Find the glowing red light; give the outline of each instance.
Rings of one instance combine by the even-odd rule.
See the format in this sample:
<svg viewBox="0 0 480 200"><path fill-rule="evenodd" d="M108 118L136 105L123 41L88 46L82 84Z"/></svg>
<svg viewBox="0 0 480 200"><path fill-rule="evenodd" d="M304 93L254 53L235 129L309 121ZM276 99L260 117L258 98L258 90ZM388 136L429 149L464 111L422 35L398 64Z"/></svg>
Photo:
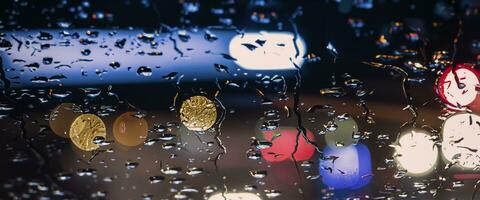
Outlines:
<svg viewBox="0 0 480 200"><path fill-rule="evenodd" d="M298 133L297 129L293 127L287 128L278 128L277 130L269 131L263 131L263 135L264 139L272 142L272 147L261 150L262 156L267 162L276 162L283 161L288 159L292 160L291 156L295 149L297 135ZM298 139L298 145L297 150L294 155L295 161L304 161L310 159L314 153L315 149L313 145L309 144L301 133ZM311 131L306 130L307 137L310 141L314 141L314 137Z"/></svg>
<svg viewBox="0 0 480 200"><path fill-rule="evenodd" d="M473 103L476 99L478 91L477 90L478 85L480 82L480 76L478 72L471 66L467 64L461 64L456 67L454 71L452 67L448 67L440 76L437 81L435 88L435 90L441 100L446 104L449 109L456 110L461 110Z"/></svg>

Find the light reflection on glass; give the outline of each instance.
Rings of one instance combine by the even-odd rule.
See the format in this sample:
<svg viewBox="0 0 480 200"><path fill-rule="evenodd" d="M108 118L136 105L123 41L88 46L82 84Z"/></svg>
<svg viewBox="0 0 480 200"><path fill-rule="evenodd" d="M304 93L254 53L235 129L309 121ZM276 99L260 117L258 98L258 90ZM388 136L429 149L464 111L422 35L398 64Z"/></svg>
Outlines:
<svg viewBox="0 0 480 200"><path fill-rule="evenodd" d="M69 138L69 134L68 132L72 123L80 114L81 113L75 113L73 110L74 104L70 103L62 103L52 110L49 117L49 125L51 130L57 135L64 138Z"/></svg>
<svg viewBox="0 0 480 200"><path fill-rule="evenodd" d="M180 110L180 118L182 122L189 130L196 131L205 131L212 127L216 121L217 117L217 111L215 103L206 97L204 96L193 96L183 101Z"/></svg>
<svg viewBox="0 0 480 200"><path fill-rule="evenodd" d="M443 155L446 160L450 162L455 163L459 166L470 169L477 168L480 162L480 152L477 151L480 149L480 142L479 144L480 136L480 127L478 123L480 123L480 116L474 114L466 113L460 113L451 116L445 120L442 130L442 149Z"/></svg>
<svg viewBox="0 0 480 200"><path fill-rule="evenodd" d="M147 136L148 132L148 124L145 119L134 116L135 112L126 112L121 115L117 117L113 125L113 135L116 141L121 144L127 146L136 146L142 144L145 140Z"/></svg>
<svg viewBox="0 0 480 200"><path fill-rule="evenodd" d="M298 131L296 127L280 127L275 130L271 131L263 131L261 137L268 141L272 142L271 148L261 149L262 157L268 162L277 162L292 159L291 157L292 153L294 153ZM298 140L297 152L295 152L294 157L296 161L304 161L310 159L315 152L315 147L308 143L306 139L300 133ZM307 138L311 141L315 140L313 135L311 131L307 129Z"/></svg>
<svg viewBox="0 0 480 200"><path fill-rule="evenodd" d="M69 135L71 140L75 146L82 150L87 151L91 151L99 148L99 144L95 144L94 141L97 137L101 137L106 138L106 127L104 123L98 116L91 114L83 114L78 116L75 120L71 125Z"/></svg>
<svg viewBox="0 0 480 200"><path fill-rule="evenodd" d="M432 140L430 135L421 130L411 130L410 132L404 133L399 137L398 146L395 146L395 152L394 156L397 163L400 169L406 170L409 175L419 176L429 172L433 169L437 162L438 158L438 149Z"/></svg>
<svg viewBox="0 0 480 200"><path fill-rule="evenodd" d="M243 192L245 193L227 193L223 194L221 193L215 194L209 197L208 200L260 200L262 199L258 196L252 193L247 193Z"/></svg>
<svg viewBox="0 0 480 200"><path fill-rule="evenodd" d="M471 67L467 65L458 65L455 69L456 76L453 72L453 68L451 67L447 68L443 73L437 80L437 92L441 100L445 102L448 107L454 110L457 110L466 106L470 105L476 98L477 94L476 87L480 82L478 73Z"/></svg>
<svg viewBox="0 0 480 200"><path fill-rule="evenodd" d="M345 146L351 145L354 141L353 140L353 134L358 131L358 126L356 122L353 118L354 117L350 117L347 119L343 119L341 120L337 118L334 119L334 123L337 127L336 130L328 132L325 134L325 138L326 142L330 147Z"/></svg>
<svg viewBox="0 0 480 200"><path fill-rule="evenodd" d="M327 146L324 150L324 155L327 159L320 160L319 169L320 175L322 176L322 180L325 185L336 190L341 189L358 189L367 185L372 180L372 168L370 151L368 149L365 145L358 143L360 144L354 144L344 147L333 147Z"/></svg>
<svg viewBox="0 0 480 200"><path fill-rule="evenodd" d="M229 51L232 57L237 59L235 62L240 66L246 69L255 70L281 70L296 69L292 62L294 62L299 66L301 66L303 62L303 56L305 53L305 42L299 37L296 39L294 44L294 34L287 32L260 32L258 33L246 33L241 35L237 35L231 39L229 46ZM297 52L298 48L298 56L296 56Z"/></svg>

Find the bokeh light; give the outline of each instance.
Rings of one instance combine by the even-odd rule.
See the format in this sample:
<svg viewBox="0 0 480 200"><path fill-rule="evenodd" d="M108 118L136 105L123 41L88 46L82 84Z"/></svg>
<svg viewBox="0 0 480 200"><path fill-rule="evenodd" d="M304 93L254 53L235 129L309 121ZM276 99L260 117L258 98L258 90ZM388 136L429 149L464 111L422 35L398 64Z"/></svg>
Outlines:
<svg viewBox="0 0 480 200"><path fill-rule="evenodd" d="M412 130L401 134L399 139L398 146L395 146L395 152L394 157L397 163L399 168L406 170L408 174L413 175L421 175L426 173L432 170L436 166L438 158L438 148L434 143L430 135L421 130Z"/></svg>
<svg viewBox="0 0 480 200"><path fill-rule="evenodd" d="M478 74L473 67L465 65L458 65L454 71L452 67L447 68L443 73L437 80L437 92L439 95L441 100L445 102L447 106L453 109L460 109L472 103L476 98L478 93L476 89L477 85L480 83Z"/></svg>
<svg viewBox="0 0 480 200"><path fill-rule="evenodd" d="M185 100L182 104L180 110L180 117L181 121L189 130L194 131L205 131L213 126L217 118L217 110L214 102L206 97L204 96L192 96Z"/></svg>
<svg viewBox="0 0 480 200"><path fill-rule="evenodd" d="M304 41L300 38L296 38L294 42L294 34L287 32L253 32L251 33L246 33L242 35L237 35L231 39L229 46L229 51L231 55L237 59L236 63L240 66L246 69L257 70L276 70L295 69L295 66L291 63L294 62L299 66L301 66L304 59L302 58L306 51ZM297 50L298 47L299 56L295 57ZM295 58L293 61L289 58Z"/></svg>
<svg viewBox="0 0 480 200"><path fill-rule="evenodd" d="M477 151L480 149L480 134L480 128L479 124L480 120L480 116L469 113L459 113L451 116L445 120L442 129L442 152L445 159L450 162L455 163L459 166L470 169L477 168L480 164L480 152Z"/></svg>
<svg viewBox="0 0 480 200"><path fill-rule="evenodd" d="M306 140L301 133L298 138L297 150L295 153L295 148L297 141L297 136L299 132L296 127L280 127L275 130L271 131L263 131L263 138L268 141L272 141L272 146L269 148L261 149L261 153L263 158L268 162L275 162L287 160L292 160L292 153L296 161L304 161L310 159L315 152L315 147ZM307 130L305 134L310 141L315 141L314 137L311 131Z"/></svg>
<svg viewBox="0 0 480 200"><path fill-rule="evenodd" d="M135 112L126 112L116 118L113 127L113 134L115 141L123 145L128 146L136 146L142 144L145 140L147 136L148 132L148 124L146 120L142 118L135 116Z"/></svg>
<svg viewBox="0 0 480 200"><path fill-rule="evenodd" d="M262 199L258 196L252 193L240 192L242 193L223 193L225 194L219 193L215 194L209 197L208 200L260 200Z"/></svg>
<svg viewBox="0 0 480 200"><path fill-rule="evenodd" d="M354 133L358 131L358 126L354 118L352 117L348 117L348 119L340 119L336 117L333 121L336 126L336 129L332 131L327 131L325 134L325 139L327 144L331 147L338 147L351 145L354 141L353 136Z"/></svg>
<svg viewBox="0 0 480 200"><path fill-rule="evenodd" d="M49 125L51 130L57 135L64 138L68 138L69 136L69 132L72 122L81 114L79 113L74 112L74 106L76 106L72 103L62 103L52 110L52 111L49 116Z"/></svg>
<svg viewBox="0 0 480 200"><path fill-rule="evenodd" d="M364 144L353 144L346 147L339 148L327 146L324 150L325 159L320 159L319 171L322 178L322 182L329 187L335 190L344 189L358 189L367 185L371 180L373 175L372 172L372 164L370 152Z"/></svg>
<svg viewBox="0 0 480 200"><path fill-rule="evenodd" d="M78 116L75 120L71 125L69 134L71 140L75 146L82 150L87 151L91 151L97 149L100 145L95 143L94 139L102 140L106 140L106 127L104 123L98 116L91 114L83 114Z"/></svg>

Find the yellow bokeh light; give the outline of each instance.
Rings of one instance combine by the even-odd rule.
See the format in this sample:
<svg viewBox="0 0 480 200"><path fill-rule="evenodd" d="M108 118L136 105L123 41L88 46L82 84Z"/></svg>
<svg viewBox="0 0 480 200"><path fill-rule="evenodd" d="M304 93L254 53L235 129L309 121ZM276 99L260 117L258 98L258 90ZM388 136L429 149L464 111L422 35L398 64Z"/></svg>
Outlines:
<svg viewBox="0 0 480 200"><path fill-rule="evenodd" d="M106 127L104 123L98 116L91 114L83 114L78 116L75 120L71 125L69 134L71 140L75 146L82 150L87 151L91 151L97 149L100 145L93 142L96 137L101 137L106 138Z"/></svg>
<svg viewBox="0 0 480 200"><path fill-rule="evenodd" d="M214 102L204 96L192 96L184 101L181 106L180 111L180 117L181 121L189 130L194 131L205 131L212 127L215 123L217 118L217 110Z"/></svg>

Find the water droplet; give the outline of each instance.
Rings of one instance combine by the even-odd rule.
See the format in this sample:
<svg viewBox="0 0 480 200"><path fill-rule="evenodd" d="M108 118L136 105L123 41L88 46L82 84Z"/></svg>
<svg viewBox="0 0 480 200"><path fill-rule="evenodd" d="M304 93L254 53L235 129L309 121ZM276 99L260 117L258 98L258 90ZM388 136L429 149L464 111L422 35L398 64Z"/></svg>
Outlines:
<svg viewBox="0 0 480 200"><path fill-rule="evenodd" d="M137 69L137 74L141 76L148 77L152 75L153 73L151 68L146 66L142 66Z"/></svg>
<svg viewBox="0 0 480 200"><path fill-rule="evenodd" d="M108 65L114 69L118 69L120 67L120 63L115 61L113 62L112 62Z"/></svg>
<svg viewBox="0 0 480 200"><path fill-rule="evenodd" d="M139 165L139 163L135 161L128 161L125 163L125 167L129 170L137 168Z"/></svg>
<svg viewBox="0 0 480 200"><path fill-rule="evenodd" d="M53 39L53 37L50 33L41 31L37 37L39 40L49 40Z"/></svg>
<svg viewBox="0 0 480 200"><path fill-rule="evenodd" d="M194 168L189 168L186 173L188 175L192 176L197 175L203 173L203 169L202 168L192 167Z"/></svg>
<svg viewBox="0 0 480 200"><path fill-rule="evenodd" d="M83 49L82 51L81 49L81 53L83 56L87 56L91 54L91 50L89 49Z"/></svg>
<svg viewBox="0 0 480 200"><path fill-rule="evenodd" d="M150 179L149 180L150 184L154 184L158 183L163 182L165 178L162 176L152 176L148 178Z"/></svg>
<svg viewBox="0 0 480 200"><path fill-rule="evenodd" d="M275 198L281 195L281 192L277 190L266 190L264 191L266 196L268 197L266 198L272 199L270 198Z"/></svg>
<svg viewBox="0 0 480 200"><path fill-rule="evenodd" d="M161 171L163 174L170 175L175 175L180 173L181 172L181 168L179 167L168 167L161 169Z"/></svg>
<svg viewBox="0 0 480 200"><path fill-rule="evenodd" d="M252 170L251 172L250 170L250 175L255 178L259 179L261 178L265 178L267 175L267 171L261 170Z"/></svg>

